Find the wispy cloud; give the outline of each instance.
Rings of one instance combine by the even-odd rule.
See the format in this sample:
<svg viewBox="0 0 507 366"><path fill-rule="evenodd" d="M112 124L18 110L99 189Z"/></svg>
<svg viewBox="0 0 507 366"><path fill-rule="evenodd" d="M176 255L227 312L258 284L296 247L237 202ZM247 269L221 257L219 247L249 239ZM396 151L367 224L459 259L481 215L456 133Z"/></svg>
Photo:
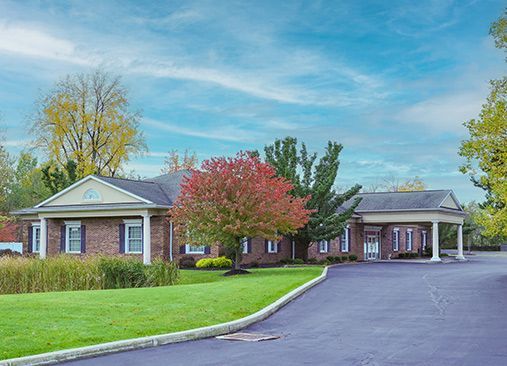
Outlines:
<svg viewBox="0 0 507 366"><path fill-rule="evenodd" d="M160 130L181 135L207 139L228 141L241 142L248 142L255 141L259 135L254 131L233 126L227 125L202 126L194 128L184 127L180 124L173 123L168 121L159 121L151 119L144 119L143 123L152 127L154 127Z"/></svg>

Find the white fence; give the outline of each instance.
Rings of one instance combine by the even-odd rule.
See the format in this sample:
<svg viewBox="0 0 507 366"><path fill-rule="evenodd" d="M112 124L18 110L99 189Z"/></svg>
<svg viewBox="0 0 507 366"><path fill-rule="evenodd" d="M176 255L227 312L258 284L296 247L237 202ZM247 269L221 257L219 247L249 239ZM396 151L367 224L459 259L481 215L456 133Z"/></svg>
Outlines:
<svg viewBox="0 0 507 366"><path fill-rule="evenodd" d="M0 242L0 250L11 249L9 250L16 251L22 254L23 248L23 247L21 242Z"/></svg>

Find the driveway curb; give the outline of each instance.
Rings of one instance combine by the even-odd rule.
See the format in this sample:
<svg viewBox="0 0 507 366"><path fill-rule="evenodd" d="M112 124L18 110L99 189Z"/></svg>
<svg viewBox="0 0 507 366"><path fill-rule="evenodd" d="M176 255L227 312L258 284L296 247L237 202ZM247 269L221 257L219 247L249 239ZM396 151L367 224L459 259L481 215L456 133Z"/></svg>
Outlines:
<svg viewBox="0 0 507 366"><path fill-rule="evenodd" d="M0 362L0 366L47 365L67 361L124 351L153 347L168 344L211 337L226 334L237 331L257 322L265 319L296 298L308 290L326 279L327 275L328 267L325 267L321 275L309 281L288 293L279 299L255 313L240 319L216 325L189 330L165 334L131 339L111 342L95 345L23 357L4 360Z"/></svg>

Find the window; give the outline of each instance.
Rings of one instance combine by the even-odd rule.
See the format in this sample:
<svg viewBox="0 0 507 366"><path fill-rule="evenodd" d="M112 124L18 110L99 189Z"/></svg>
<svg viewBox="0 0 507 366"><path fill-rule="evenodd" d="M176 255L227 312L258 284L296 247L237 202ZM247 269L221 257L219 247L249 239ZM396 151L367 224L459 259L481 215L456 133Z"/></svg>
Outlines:
<svg viewBox="0 0 507 366"><path fill-rule="evenodd" d="M94 189L88 189L83 195L83 200L86 201L100 201L101 199L99 192Z"/></svg>
<svg viewBox="0 0 507 366"><path fill-rule="evenodd" d="M423 251L426 247L427 243L427 233L426 231L422 231L422 241L421 239L422 243L421 242L422 246Z"/></svg>
<svg viewBox="0 0 507 366"><path fill-rule="evenodd" d="M243 254L247 254L248 252L248 239L249 238L245 237L240 240L242 248L242 252Z"/></svg>
<svg viewBox="0 0 507 366"><path fill-rule="evenodd" d="M66 246L65 248L67 253L81 253L81 224L70 224L66 226Z"/></svg>
<svg viewBox="0 0 507 366"><path fill-rule="evenodd" d="M267 244L268 253L277 253L278 251L278 245L275 241L269 240L268 239Z"/></svg>
<svg viewBox="0 0 507 366"><path fill-rule="evenodd" d="M142 253L143 240L142 235L142 224L138 223L125 224L125 253Z"/></svg>
<svg viewBox="0 0 507 366"><path fill-rule="evenodd" d="M398 228L394 228L393 233L392 243L393 251L399 251L399 230Z"/></svg>
<svg viewBox="0 0 507 366"><path fill-rule="evenodd" d="M205 254L205 246L203 245L191 245L187 244L186 247L186 253L189 254Z"/></svg>
<svg viewBox="0 0 507 366"><path fill-rule="evenodd" d="M323 240L319 241L319 252L321 253L325 253L329 252L329 244L327 240Z"/></svg>
<svg viewBox="0 0 507 366"><path fill-rule="evenodd" d="M412 229L407 229L406 238L406 250L408 251L412 251L413 235Z"/></svg>
<svg viewBox="0 0 507 366"><path fill-rule="evenodd" d="M33 225L31 229L32 229L32 252L34 252L35 253L40 251L40 224L36 225Z"/></svg>
<svg viewBox="0 0 507 366"><path fill-rule="evenodd" d="M340 244L341 242L341 252L349 252L349 233L350 229L348 224L347 226L343 233L341 237Z"/></svg>

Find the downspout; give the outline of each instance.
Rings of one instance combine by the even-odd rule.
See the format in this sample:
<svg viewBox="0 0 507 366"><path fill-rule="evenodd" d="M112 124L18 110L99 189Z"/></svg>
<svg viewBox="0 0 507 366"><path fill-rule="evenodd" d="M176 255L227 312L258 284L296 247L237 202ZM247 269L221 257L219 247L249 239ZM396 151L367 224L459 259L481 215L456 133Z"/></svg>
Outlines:
<svg viewBox="0 0 507 366"><path fill-rule="evenodd" d="M172 263L173 260L173 223L174 222L170 221L169 246L169 258Z"/></svg>

